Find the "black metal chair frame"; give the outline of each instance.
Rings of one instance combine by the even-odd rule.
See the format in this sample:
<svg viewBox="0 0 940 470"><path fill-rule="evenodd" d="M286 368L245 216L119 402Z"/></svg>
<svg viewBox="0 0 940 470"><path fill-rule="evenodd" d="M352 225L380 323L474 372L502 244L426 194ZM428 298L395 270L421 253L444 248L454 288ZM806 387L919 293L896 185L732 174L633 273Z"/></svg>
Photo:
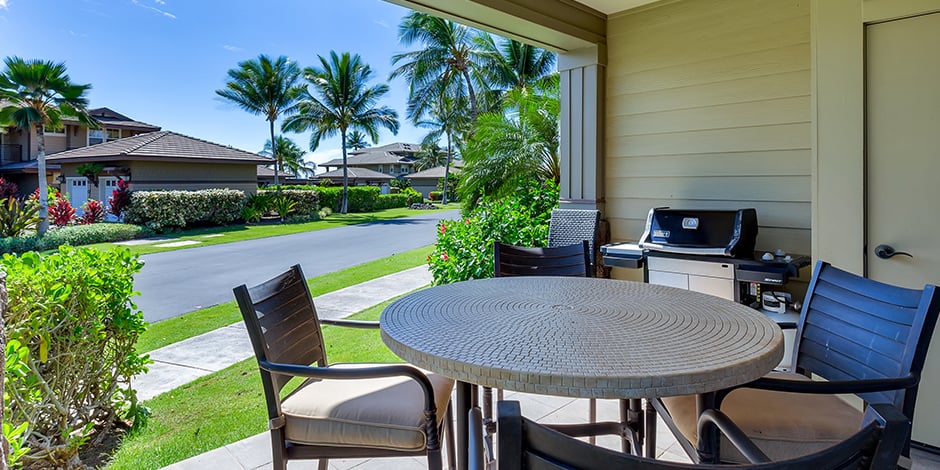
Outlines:
<svg viewBox="0 0 940 470"><path fill-rule="evenodd" d="M427 455L430 469L442 469L442 459L440 434L446 432L448 443L448 466L455 468L455 450L452 420L452 404L448 404L445 416L439 429L437 424L438 416L432 384L422 371L411 365L395 364L348 369L328 367L320 324L363 329L379 329L379 322L318 319L313 301L300 265L294 265L286 272L252 288L242 285L233 289L238 304L247 328L258 363L267 406L273 451L273 469L286 469L287 460L304 459L319 459L319 469L326 469L329 458L358 458L416 456ZM359 447L325 446L295 443L286 440L283 428L284 419L280 409L280 392L291 378L300 377L310 380L351 380L390 377L407 377L418 383L423 391L426 445L423 451L410 452ZM288 306L300 317L261 326L265 315L278 313L277 307L271 312L258 310L269 307L271 302L276 307ZM295 341L283 337L300 332L304 350L299 350ZM302 363L279 361L292 358L302 358ZM268 338L271 332L282 332L281 338Z"/></svg>
<svg viewBox="0 0 940 470"><path fill-rule="evenodd" d="M696 465L654 460L598 447L573 438L548 425L541 425L522 416L519 403L515 401L499 401L498 406L499 453L497 461L499 469L532 470L590 469L595 470L633 469L642 470L697 469L789 470L804 469L886 469L895 467L902 448L910 433L910 421L893 406L885 404L872 405L867 411L860 431L845 441L817 453L784 461L771 462L726 415L717 410L710 410L702 415L698 425L703 432L710 428L728 436L731 442L752 463L735 466L703 464ZM470 454L470 470L484 470L486 466L481 431L479 410L471 410L470 417L472 434Z"/></svg>
<svg viewBox="0 0 940 470"><path fill-rule="evenodd" d="M921 290L902 288L858 276L819 261L815 267L798 324L792 364L795 372L809 377L816 375L826 381L789 380L764 377L750 383L720 391L714 395L714 403L700 403L700 409L719 408L725 397L738 388L751 388L783 392L821 394L855 394L868 403L890 403L913 421L917 391L927 352L940 312L940 289L928 284ZM657 399L651 402L691 459L717 461L721 456L700 455L702 446L697 449L682 435L662 401ZM865 344L879 327L907 333L903 349L893 357L876 341ZM887 373L869 362L873 356L888 357L895 362L896 370L893 374ZM718 449L718 436L711 432L706 438L711 439L705 448ZM902 455L909 456L910 439L905 439ZM838 322L840 338L833 335L834 321ZM858 342L844 340L853 336Z"/></svg>

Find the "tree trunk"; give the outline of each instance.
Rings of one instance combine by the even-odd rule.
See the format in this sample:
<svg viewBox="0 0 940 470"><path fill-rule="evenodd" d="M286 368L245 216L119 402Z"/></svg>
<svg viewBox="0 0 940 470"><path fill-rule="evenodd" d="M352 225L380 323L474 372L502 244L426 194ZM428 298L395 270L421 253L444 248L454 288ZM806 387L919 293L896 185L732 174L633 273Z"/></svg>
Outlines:
<svg viewBox="0 0 940 470"><path fill-rule="evenodd" d="M271 146L272 150L272 156L275 162L274 170L274 184L280 192L279 175L279 161L277 153L277 145L275 139L274 120L269 121L270 125Z"/></svg>
<svg viewBox="0 0 940 470"><path fill-rule="evenodd" d="M348 206L347 208L348 200L348 169L347 165L346 130L341 131L342 140L341 144L343 159L343 186L341 202L341 214L347 214Z"/></svg>
<svg viewBox="0 0 940 470"><path fill-rule="evenodd" d="M478 111L477 106L477 102L475 94L469 73L465 69L462 72L468 87L468 91L471 107L471 120L474 124L476 123Z"/></svg>
<svg viewBox="0 0 940 470"><path fill-rule="evenodd" d="M44 124L40 122L36 124L36 128L38 152L37 160L38 166L38 174L39 204L40 204L39 215L40 219L37 231L40 235L45 233L49 229L48 210L48 193L47 186L46 165L44 147Z"/></svg>
<svg viewBox="0 0 940 470"><path fill-rule="evenodd" d="M448 202L449 175L449 171L451 160L451 137L449 129L446 133L447 145L447 150L445 168L445 173L444 178L443 189L442 204L446 205Z"/></svg>
<svg viewBox="0 0 940 470"><path fill-rule="evenodd" d="M0 269L0 397L4 392L5 380L5 349L6 345L5 340L4 320L3 319L6 314L7 302L7 294L5 285L6 273ZM8 464L9 444L4 436L0 432L0 470L8 470ZM2 428L3 422L3 413L0 411L0 428Z"/></svg>

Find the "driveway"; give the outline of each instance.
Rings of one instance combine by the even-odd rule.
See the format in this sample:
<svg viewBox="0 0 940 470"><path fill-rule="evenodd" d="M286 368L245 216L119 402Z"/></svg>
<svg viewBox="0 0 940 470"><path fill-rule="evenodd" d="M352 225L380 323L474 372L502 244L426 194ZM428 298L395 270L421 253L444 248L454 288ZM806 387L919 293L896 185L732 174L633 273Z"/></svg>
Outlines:
<svg viewBox="0 0 940 470"><path fill-rule="evenodd" d="M446 211L390 220L289 235L179 250L142 256L145 266L136 277L135 286L142 295L135 300L148 322L155 322L214 305L234 300L231 288L244 283L250 285L257 284L282 272L292 265L300 262L307 277L318 276L434 243L436 239L435 227L439 220L458 218L458 211Z"/></svg>

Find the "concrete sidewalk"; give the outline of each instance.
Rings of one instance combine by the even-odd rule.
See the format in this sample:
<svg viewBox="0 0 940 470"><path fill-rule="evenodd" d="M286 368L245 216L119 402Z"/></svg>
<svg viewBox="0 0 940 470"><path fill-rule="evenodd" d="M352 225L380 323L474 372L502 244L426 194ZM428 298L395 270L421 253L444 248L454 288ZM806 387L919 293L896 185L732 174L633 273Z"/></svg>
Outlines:
<svg viewBox="0 0 940 470"><path fill-rule="evenodd" d="M133 383L140 400L146 400L185 384L197 378L225 368L254 355L244 324L240 322L149 352L152 361L147 373L134 378ZM336 319L345 317L429 284L432 280L426 264L319 296L314 299L320 318Z"/></svg>

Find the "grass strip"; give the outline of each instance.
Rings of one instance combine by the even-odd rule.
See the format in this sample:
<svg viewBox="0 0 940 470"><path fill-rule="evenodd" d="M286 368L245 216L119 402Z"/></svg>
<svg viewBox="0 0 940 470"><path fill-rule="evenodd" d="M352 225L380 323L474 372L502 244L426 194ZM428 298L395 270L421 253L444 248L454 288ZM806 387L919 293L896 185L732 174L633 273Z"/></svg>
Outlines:
<svg viewBox="0 0 940 470"><path fill-rule="evenodd" d="M344 214L335 213L324 219L312 222L254 225L235 225L195 229L160 235L167 240L151 243L132 245L118 245L114 243L99 243L85 246L102 250L107 250L120 246L127 248L133 253L141 255L248 240L293 234L351 225L408 217L430 212L438 212L459 208L459 204L449 204L437 210L425 211L417 211L406 208L396 208L373 212ZM182 241L194 241L199 243L175 247L160 247L155 245Z"/></svg>
<svg viewBox="0 0 940 470"><path fill-rule="evenodd" d="M146 426L127 435L107 468L114 470L130 469L137 470L158 469L168 465L266 431L267 421L264 398L256 361L251 358L160 395L146 402L153 413ZM324 326L323 331L330 363L345 362L362 362L385 363L402 362L382 343L378 330L365 330ZM383 309L392 301L387 301L349 317L354 319L377 320Z"/></svg>
<svg viewBox="0 0 940 470"><path fill-rule="evenodd" d="M139 353L145 353L173 343L241 321L241 317L234 299L233 301L199 310L177 317L151 324L138 340L136 348ZM425 264L427 257L434 246L426 246L348 268L309 279L308 284L314 297L390 274Z"/></svg>

